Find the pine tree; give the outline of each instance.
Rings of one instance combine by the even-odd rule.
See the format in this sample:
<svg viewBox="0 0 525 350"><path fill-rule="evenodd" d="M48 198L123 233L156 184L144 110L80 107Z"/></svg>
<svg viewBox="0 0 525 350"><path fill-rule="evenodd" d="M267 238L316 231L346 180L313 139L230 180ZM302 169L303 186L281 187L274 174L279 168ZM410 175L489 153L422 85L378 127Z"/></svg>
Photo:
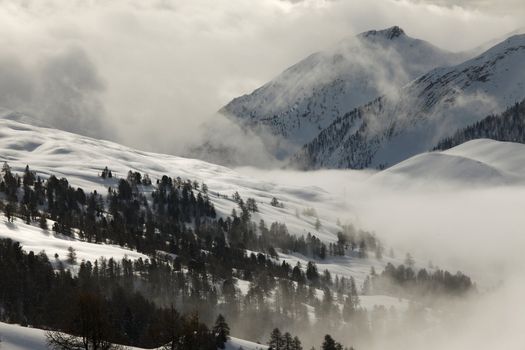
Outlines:
<svg viewBox="0 0 525 350"><path fill-rule="evenodd" d="M292 349L295 350L303 350L303 348L300 340L296 335L293 340L293 345Z"/></svg>
<svg viewBox="0 0 525 350"><path fill-rule="evenodd" d="M48 230L48 226L46 216L43 212L40 216L39 223L39 225L41 229L46 231Z"/></svg>
<svg viewBox="0 0 525 350"><path fill-rule="evenodd" d="M269 346L271 350L283 350L283 342L282 335L279 329L275 328L272 332L270 336Z"/></svg>
<svg viewBox="0 0 525 350"><path fill-rule="evenodd" d="M77 255L75 250L74 248L70 246L68 249L67 260L68 263L72 265L75 264L76 264L77 259Z"/></svg>
<svg viewBox="0 0 525 350"><path fill-rule="evenodd" d="M252 212L258 212L258 207L256 202L254 198L248 198L246 202L246 206L247 210L251 211Z"/></svg>
<svg viewBox="0 0 525 350"><path fill-rule="evenodd" d="M5 215L8 221L9 222L13 222L13 206L10 204L6 204L4 208Z"/></svg>
<svg viewBox="0 0 525 350"><path fill-rule="evenodd" d="M285 332L282 338L282 349L285 350L293 350L293 339L290 333L289 332Z"/></svg>
<svg viewBox="0 0 525 350"><path fill-rule="evenodd" d="M215 325L213 328L213 333L215 337L216 341L216 346L221 349L225 349L225 343L228 341L230 333L230 329L228 324L226 323L225 319L222 314L219 314L216 320Z"/></svg>
<svg viewBox="0 0 525 350"><path fill-rule="evenodd" d="M306 274L307 279L315 283L316 282L318 281L319 277L319 275L316 264L313 262L309 261L307 265Z"/></svg>
<svg viewBox="0 0 525 350"><path fill-rule="evenodd" d="M337 350L335 341L331 336L327 334L324 338L324 342L322 344L321 349L324 350Z"/></svg>
<svg viewBox="0 0 525 350"><path fill-rule="evenodd" d="M240 194L236 191L233 195L232 197L234 201L238 203L242 200Z"/></svg>

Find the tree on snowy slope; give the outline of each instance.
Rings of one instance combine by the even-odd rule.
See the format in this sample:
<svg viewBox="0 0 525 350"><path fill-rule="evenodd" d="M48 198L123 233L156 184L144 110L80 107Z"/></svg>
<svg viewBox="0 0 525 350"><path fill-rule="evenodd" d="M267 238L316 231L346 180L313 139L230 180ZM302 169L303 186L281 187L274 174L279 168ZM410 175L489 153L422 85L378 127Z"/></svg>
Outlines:
<svg viewBox="0 0 525 350"><path fill-rule="evenodd" d="M288 331L282 334L278 328L275 328L272 332L270 337L269 346L269 350L303 350L301 342L297 336L293 337Z"/></svg>
<svg viewBox="0 0 525 350"><path fill-rule="evenodd" d="M334 340L329 334L325 335L324 341L321 348L323 350L341 350L343 349L342 345Z"/></svg>
<svg viewBox="0 0 525 350"><path fill-rule="evenodd" d="M507 142L514 142L525 143L525 99L497 115L491 115L458 131L450 137L445 138L438 142L433 150L446 150L471 140L485 138Z"/></svg>
<svg viewBox="0 0 525 350"><path fill-rule="evenodd" d="M283 350L283 341L281 331L277 328L275 328L272 332L270 336L270 340L268 344L269 346L269 350Z"/></svg>
<svg viewBox="0 0 525 350"><path fill-rule="evenodd" d="M214 334L216 341L216 346L221 349L225 349L225 344L228 340L230 334L230 330L229 326L226 322L224 316L221 314L219 314L216 320L215 325L213 328L212 333Z"/></svg>
<svg viewBox="0 0 525 350"><path fill-rule="evenodd" d="M50 348L57 350L104 350L117 349L118 347L107 341L110 325L102 298L96 294L88 293L82 293L79 297L71 323L69 328L72 335L56 331L51 331L46 333L47 342Z"/></svg>

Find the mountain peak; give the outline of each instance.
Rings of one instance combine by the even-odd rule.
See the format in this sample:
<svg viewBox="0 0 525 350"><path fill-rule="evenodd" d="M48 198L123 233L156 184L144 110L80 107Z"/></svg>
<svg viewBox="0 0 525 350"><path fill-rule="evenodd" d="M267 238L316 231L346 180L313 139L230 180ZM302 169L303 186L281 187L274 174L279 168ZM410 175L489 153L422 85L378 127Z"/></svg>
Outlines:
<svg viewBox="0 0 525 350"><path fill-rule="evenodd" d="M398 26L394 26L383 30L372 30L364 32L360 34L359 33L359 37L364 38L375 38L380 37L385 38L389 40L392 40L398 37L404 36L406 35L403 29Z"/></svg>

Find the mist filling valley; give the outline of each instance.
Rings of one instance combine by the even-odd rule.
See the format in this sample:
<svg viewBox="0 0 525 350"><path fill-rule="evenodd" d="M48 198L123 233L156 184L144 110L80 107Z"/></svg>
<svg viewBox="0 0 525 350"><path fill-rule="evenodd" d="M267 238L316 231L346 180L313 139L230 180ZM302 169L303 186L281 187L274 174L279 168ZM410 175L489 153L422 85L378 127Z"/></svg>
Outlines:
<svg viewBox="0 0 525 350"><path fill-rule="evenodd" d="M440 268L454 272L459 270L471 277L476 286L475 291L463 297L438 297L429 303L425 316L407 313L403 315L392 312L364 348L425 349L455 349L476 348L483 349L493 347L518 348L524 339L519 330L525 325L525 318L520 310L524 310L525 306L521 297L525 287L525 279L522 274L524 263L521 257L525 239L522 232L523 222L522 209L525 204L525 187L521 185L509 186L479 186L462 183L423 179L396 178L396 184L376 179L376 172L344 171L321 171L311 172L263 171L252 168L241 168L240 172L277 182L296 185L318 186L335 197L343 196L347 210L333 214L377 234L378 238L387 246L396 247L396 252L402 256L408 252L415 258L417 268ZM355 338L344 338L346 344L355 344Z"/></svg>

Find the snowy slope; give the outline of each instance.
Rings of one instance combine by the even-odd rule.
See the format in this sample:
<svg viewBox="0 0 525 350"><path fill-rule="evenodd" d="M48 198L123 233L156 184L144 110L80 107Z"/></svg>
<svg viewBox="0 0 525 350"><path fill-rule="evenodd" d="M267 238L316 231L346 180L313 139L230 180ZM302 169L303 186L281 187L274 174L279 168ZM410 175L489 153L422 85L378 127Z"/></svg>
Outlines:
<svg viewBox="0 0 525 350"><path fill-rule="evenodd" d="M238 350L242 348L244 350L264 350L268 349L268 346L248 341L240 339L233 337L231 337L229 341L225 344L225 350Z"/></svg>
<svg viewBox="0 0 525 350"><path fill-rule="evenodd" d="M457 130L483 118L487 115L505 110L509 106L525 98L525 35L516 35L506 40L480 55L457 66L438 68L420 77L404 87L395 95L381 97L340 117L301 150L295 157L296 164L308 168L330 167L335 168L357 168L391 166L413 155L432 149L438 140L451 135Z"/></svg>
<svg viewBox="0 0 525 350"><path fill-rule="evenodd" d="M59 261L68 267L73 269L76 267L68 266L66 261L69 247L75 249L78 261L86 260L94 261L102 257L112 257L119 260L125 257L132 259L136 259L140 258L147 259L146 255L127 249L115 245L90 243L56 233L50 230L45 231L38 227L25 224L20 219L13 222L8 222L4 215L0 215L0 238L9 238L20 243L24 250L28 252L32 251L36 253L43 251L47 254L53 264ZM53 257L58 253L58 261Z"/></svg>
<svg viewBox="0 0 525 350"><path fill-rule="evenodd" d="M0 322L0 338L2 341L0 345L1 350L49 350L46 344L45 331L40 329L30 328ZM232 337L226 344L225 350L239 350L241 346L245 350L265 350L269 347L263 345ZM130 347L126 347L126 349L133 350L139 350L142 348Z"/></svg>
<svg viewBox="0 0 525 350"><path fill-rule="evenodd" d="M45 333L43 330L18 326L0 322L0 338L2 341L0 344L1 350L47 350L45 338Z"/></svg>
<svg viewBox="0 0 525 350"><path fill-rule="evenodd" d="M45 331L40 329L24 327L18 325L8 324L0 322L0 338L2 341L0 345L1 350L49 350L46 343ZM135 350L139 350L142 348L132 347L127 347L124 349Z"/></svg>
<svg viewBox="0 0 525 350"><path fill-rule="evenodd" d="M108 186L115 186L119 176L124 178L129 170L148 173L153 181L163 175L206 182L209 188L209 196L219 215L228 216L237 205L231 198L236 191L244 198L253 197L257 201L259 212L253 214L252 220L257 223L261 218L268 224L277 221L285 224L291 234L300 235L311 233L326 242L335 242L341 227L337 225L337 220L352 216L352 209L345 199L343 193L338 194L315 186L281 184L277 181L267 181L252 175L244 175L227 168L197 160L167 155L143 152L111 142L98 140L62 131L34 126L0 118L0 162L7 161L14 172L22 172L27 164L41 178L54 174L58 177L66 177L71 185L105 194ZM0 214L0 237L6 237L20 242L25 250L39 252L44 250L51 258L56 252L62 262L66 259L68 246L75 248L79 259L93 260L102 256L120 259L125 256L132 258L146 257L141 254L115 246L83 242L42 230L38 227L24 224L20 219L8 224L4 216ZM373 259L359 259L352 257L318 261L322 270L327 269L333 274L347 277L354 275L359 287L373 265L380 272L388 261L384 260L380 262ZM304 208L314 208L321 222L320 230L315 229L316 216L303 215ZM106 165L112 169L114 179L103 179L97 175ZM294 264L299 260L306 267L306 257L282 255L285 259ZM270 201L275 196L283 204L283 208L270 206Z"/></svg>
<svg viewBox="0 0 525 350"><path fill-rule="evenodd" d="M263 128L284 139L287 147L291 145L291 149L282 148L276 151L278 156L285 156L295 149L310 141L333 121L348 111L361 105L378 96L386 94L433 68L458 63L464 56L444 51L424 41L409 37L398 26L383 30L366 32L342 41L331 49L313 54L286 70L274 79L250 94L236 98L223 108L222 112L231 116L236 121L253 129Z"/></svg>
<svg viewBox="0 0 525 350"><path fill-rule="evenodd" d="M230 197L236 190L243 198L254 197L258 203L259 213L254 213L252 219L256 222L263 218L267 224L276 221L285 222L291 234L300 235L310 232L326 242L334 242L341 227L337 225L337 220L351 217L353 209L345 200L344 194L312 186L283 184L279 180L268 181L251 174L244 175L230 169L201 161L168 155L143 152L110 142L97 140L62 131L33 126L0 117L0 161L7 161L14 172L22 172L27 163L41 178L53 174L66 177L72 186L78 186L104 194L109 186L116 186L117 177L126 176L128 169L149 174L153 181L164 174L203 181L208 185L210 199L214 204L219 215L228 216L237 205ZM71 245L76 251L79 259L94 260L102 256L120 259L125 256L134 259L146 256L117 246L89 243L76 240L43 230L36 226L26 225L20 219L8 224L4 216L0 214L0 238L10 238L19 242L26 251L45 251L53 262L55 253L59 254L59 260L65 265L67 250ZM402 263L401 259L396 261L385 257L380 261L374 258L364 259L347 256L316 261L321 271L328 270L334 276L354 277L359 289L372 266L380 273L388 261L397 264ZM293 265L299 261L305 269L308 260L305 256L281 254L280 258ZM316 217L303 215L304 208L314 208L322 224L319 230L315 230ZM105 166L111 167L114 179L102 179L98 175ZM273 196L277 197L284 207L274 207L269 204ZM247 287L239 280L239 288Z"/></svg>
<svg viewBox="0 0 525 350"><path fill-rule="evenodd" d="M268 224L275 221L286 222L290 233L299 235L314 231L315 217L296 217L296 210L300 212L307 207L314 207L319 215L323 226L314 234L326 241L335 241L337 229L334 211L344 209L345 205L342 200L317 187L299 186L284 186L250 176L245 176L227 168L197 160L168 155L143 152L114 143L89 138L57 130L38 127L10 120L0 119L0 162L7 161L15 172L22 172L27 164L42 178L54 174L58 177L66 177L72 186L78 186L88 190L95 190L103 194L107 193L107 187L116 185L117 178L103 180L98 175L104 167L108 166L116 177L126 177L129 170L148 173L154 181L164 175L206 182L210 191L210 198L220 215L230 215L233 208L238 208L237 204L230 198L237 190L244 199L251 197L256 199L260 212L254 214L253 221L264 219ZM285 208L272 207L269 203L275 195Z"/></svg>
<svg viewBox="0 0 525 350"><path fill-rule="evenodd" d="M374 257L356 259L358 258L347 256L340 256L338 257L329 257L323 260L316 261L317 268L321 272L328 270L332 276L336 276L348 278L353 277L359 290L362 286L365 279L370 273L372 267L377 271L382 271L385 265L389 262L393 264L398 265L403 263L402 259L394 259L384 256L380 261ZM305 268L309 260L308 258L296 253L289 254L279 253L279 257L281 261L285 261L294 267L299 262ZM425 264L418 261L418 266L422 266Z"/></svg>
<svg viewBox="0 0 525 350"><path fill-rule="evenodd" d="M410 158L371 177L371 181L393 184L403 178L415 183L413 180L418 180L428 183L447 183L451 185L476 186L520 184L525 184L525 144L502 142L486 139L478 139L463 144L442 152L432 152L420 154ZM402 181L403 186L407 183Z"/></svg>

